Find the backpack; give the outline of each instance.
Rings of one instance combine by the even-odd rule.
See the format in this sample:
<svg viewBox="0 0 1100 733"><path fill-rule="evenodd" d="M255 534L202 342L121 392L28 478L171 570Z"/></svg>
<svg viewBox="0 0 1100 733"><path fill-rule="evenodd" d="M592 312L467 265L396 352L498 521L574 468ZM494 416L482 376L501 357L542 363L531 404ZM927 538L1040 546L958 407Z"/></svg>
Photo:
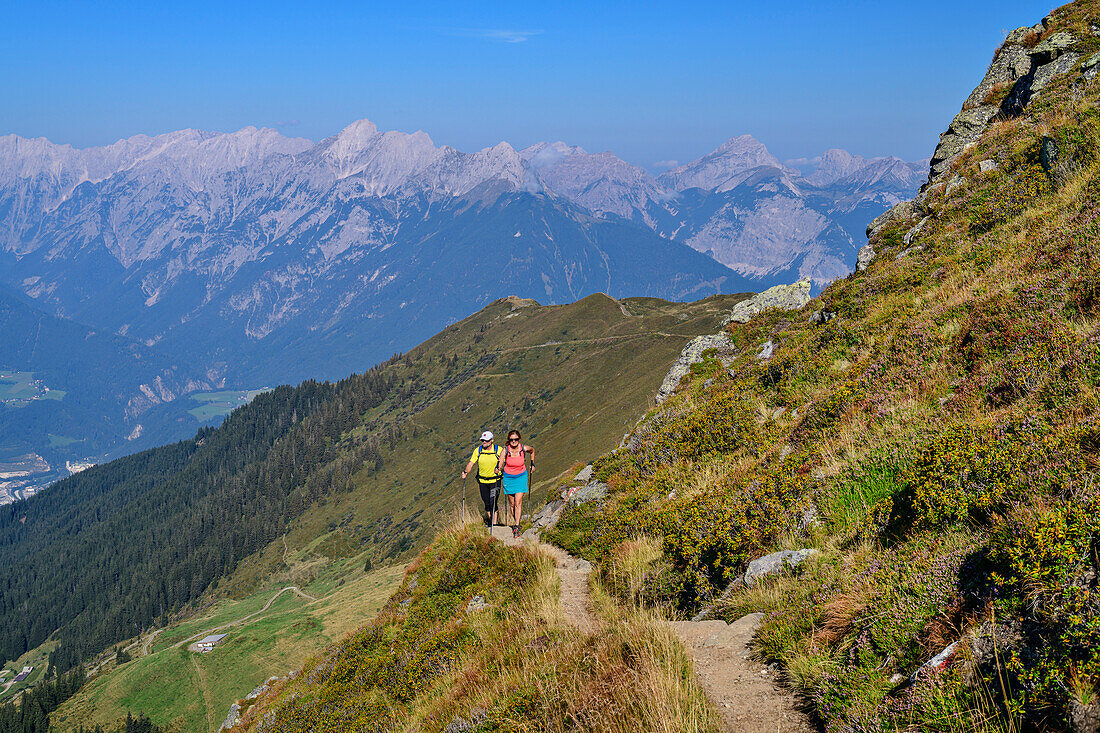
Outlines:
<svg viewBox="0 0 1100 733"><path fill-rule="evenodd" d="M494 443L491 451L485 449L479 443L477 446L477 460L475 461L477 470L477 480L483 483L490 483L481 474L481 468L480 459L482 455L487 454L491 452L499 462L499 452L500 448ZM494 482L500 479L500 476L494 473L491 480Z"/></svg>

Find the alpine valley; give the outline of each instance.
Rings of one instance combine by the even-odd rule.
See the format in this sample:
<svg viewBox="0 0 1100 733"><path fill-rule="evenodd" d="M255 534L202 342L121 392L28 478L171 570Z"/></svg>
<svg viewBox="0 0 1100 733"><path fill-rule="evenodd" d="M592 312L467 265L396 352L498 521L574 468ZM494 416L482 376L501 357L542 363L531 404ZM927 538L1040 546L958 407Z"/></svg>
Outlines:
<svg viewBox="0 0 1100 733"><path fill-rule="evenodd" d="M822 285L849 272L866 224L893 204L913 196L928 166L889 158L864 159L836 149L796 168L782 163L749 135L732 139L704 157L656 177L608 152L593 154L563 143L540 143L518 151L505 142L472 154L435 144L425 133L384 132L364 119L318 143L252 127L226 134L185 130L153 137L136 136L105 147L84 149L10 135L0 138L0 294L8 308L38 314L6 318L1 340L14 344L0 355L0 372L26 375L62 399L6 400L0 406L0 458L15 475L23 465L53 465L38 475L40 486L66 461L89 462L190 436L202 424L221 419L236 402L219 397L309 378L340 378L403 351L504 294L559 305L601 291L613 297L650 296L676 300L747 291L807 277ZM75 381L64 367L67 349L107 379ZM81 419L79 402L95 405L107 419L95 423ZM107 358L104 344L131 356Z"/></svg>

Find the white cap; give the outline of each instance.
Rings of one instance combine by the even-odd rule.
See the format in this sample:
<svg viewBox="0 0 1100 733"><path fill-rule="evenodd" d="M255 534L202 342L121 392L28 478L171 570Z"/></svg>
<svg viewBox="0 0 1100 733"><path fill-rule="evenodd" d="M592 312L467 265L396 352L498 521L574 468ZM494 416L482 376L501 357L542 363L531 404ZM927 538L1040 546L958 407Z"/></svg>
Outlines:
<svg viewBox="0 0 1100 733"><path fill-rule="evenodd" d="M494 437L492 431L486 431L481 434L481 441L492 441Z"/></svg>

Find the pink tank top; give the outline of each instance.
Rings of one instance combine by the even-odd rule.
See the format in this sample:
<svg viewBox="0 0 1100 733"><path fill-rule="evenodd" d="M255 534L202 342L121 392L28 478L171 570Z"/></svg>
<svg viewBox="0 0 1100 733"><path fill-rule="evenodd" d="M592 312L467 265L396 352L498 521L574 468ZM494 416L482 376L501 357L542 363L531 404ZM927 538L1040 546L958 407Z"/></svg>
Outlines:
<svg viewBox="0 0 1100 733"><path fill-rule="evenodd" d="M517 455L512 455L510 446L507 450L503 471L509 475L518 475L526 472L525 459L525 455L521 445L521 449Z"/></svg>

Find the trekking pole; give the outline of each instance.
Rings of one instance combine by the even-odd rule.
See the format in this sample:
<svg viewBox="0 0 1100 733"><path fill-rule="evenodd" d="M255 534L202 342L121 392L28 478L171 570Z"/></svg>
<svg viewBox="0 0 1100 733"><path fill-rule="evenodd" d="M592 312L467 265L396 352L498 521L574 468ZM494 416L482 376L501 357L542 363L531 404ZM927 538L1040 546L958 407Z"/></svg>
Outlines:
<svg viewBox="0 0 1100 733"><path fill-rule="evenodd" d="M466 512L466 478L464 475L463 480L462 507L462 515L464 520Z"/></svg>

